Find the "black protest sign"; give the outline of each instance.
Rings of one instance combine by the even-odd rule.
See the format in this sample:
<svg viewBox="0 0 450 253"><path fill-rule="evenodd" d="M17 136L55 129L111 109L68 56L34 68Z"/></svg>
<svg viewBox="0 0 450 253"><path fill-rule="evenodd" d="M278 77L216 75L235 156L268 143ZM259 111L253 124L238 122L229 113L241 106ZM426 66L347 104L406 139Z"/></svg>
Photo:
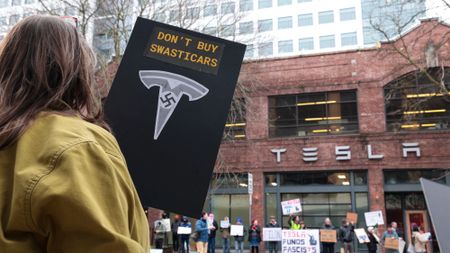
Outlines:
<svg viewBox="0 0 450 253"><path fill-rule="evenodd" d="M193 217L198 217L203 207L228 112L239 73L245 49L245 45L152 21L138 17L105 105L106 115L123 152L143 205L157 208Z"/></svg>

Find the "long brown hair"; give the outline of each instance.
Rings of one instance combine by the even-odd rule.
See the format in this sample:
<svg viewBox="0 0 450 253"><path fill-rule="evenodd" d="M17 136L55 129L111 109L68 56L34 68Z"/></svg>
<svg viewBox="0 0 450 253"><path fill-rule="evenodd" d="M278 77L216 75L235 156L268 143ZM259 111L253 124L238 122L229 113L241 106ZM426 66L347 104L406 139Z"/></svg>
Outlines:
<svg viewBox="0 0 450 253"><path fill-rule="evenodd" d="M32 16L23 20L14 26L0 45L0 149L16 141L39 113L45 111L61 112L80 115L84 120L106 127L102 115L102 109L99 92L95 87L94 79L95 63L95 56L85 41L79 34L74 26L57 17L45 16Z"/></svg>

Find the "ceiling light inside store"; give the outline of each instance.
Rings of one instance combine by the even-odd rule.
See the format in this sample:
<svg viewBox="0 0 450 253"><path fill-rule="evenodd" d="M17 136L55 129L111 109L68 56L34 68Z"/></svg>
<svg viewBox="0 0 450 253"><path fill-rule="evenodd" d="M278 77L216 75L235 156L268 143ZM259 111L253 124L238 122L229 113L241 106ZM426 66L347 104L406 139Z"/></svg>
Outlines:
<svg viewBox="0 0 450 253"><path fill-rule="evenodd" d="M419 94L407 94L406 98L419 98L428 97L439 96L443 96L443 94L441 93L421 93ZM450 95L450 92L446 93Z"/></svg>
<svg viewBox="0 0 450 253"><path fill-rule="evenodd" d="M225 124L225 127L233 127L246 126L246 123L228 123L230 124Z"/></svg>
<svg viewBox="0 0 450 253"><path fill-rule="evenodd" d="M339 116L335 117L325 117L309 118L305 118L305 121L315 121L330 120L339 120L342 118Z"/></svg>
<svg viewBox="0 0 450 253"><path fill-rule="evenodd" d="M276 182L272 182L271 185L273 186L277 186L277 183Z"/></svg>
<svg viewBox="0 0 450 253"><path fill-rule="evenodd" d="M411 111L406 111L402 113L406 115L417 114L422 114L426 113L424 114L431 113L442 113L446 112L446 109L435 109L431 110L427 110Z"/></svg>
<svg viewBox="0 0 450 253"><path fill-rule="evenodd" d="M328 101L323 101L311 102L307 102L297 103L297 106L306 106L315 105L332 104L338 102L334 100L330 100Z"/></svg>
<svg viewBox="0 0 450 253"><path fill-rule="evenodd" d="M240 183L239 186L244 187L248 187L248 185L244 183Z"/></svg>
<svg viewBox="0 0 450 253"><path fill-rule="evenodd" d="M346 175L340 174L338 176L339 179L346 179Z"/></svg>
<svg viewBox="0 0 450 253"><path fill-rule="evenodd" d="M347 181L345 181L341 183L343 184L341 185L349 185L351 184Z"/></svg>

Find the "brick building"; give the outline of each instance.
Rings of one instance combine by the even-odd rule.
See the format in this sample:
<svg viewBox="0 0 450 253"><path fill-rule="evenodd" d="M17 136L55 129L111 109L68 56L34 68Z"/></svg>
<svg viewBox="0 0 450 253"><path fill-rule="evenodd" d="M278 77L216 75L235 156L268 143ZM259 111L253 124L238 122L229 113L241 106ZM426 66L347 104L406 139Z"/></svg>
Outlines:
<svg viewBox="0 0 450 253"><path fill-rule="evenodd" d="M243 65L239 81L247 88L248 94L244 99L246 115L231 122L226 127L235 137L233 141L223 141L219 155L231 177L219 172L214 180L222 180L220 186L212 190L204 209L214 212L218 219L228 215L233 222L239 217L248 225L252 218L266 224L270 215L275 215L280 223L285 226L289 217L282 215L280 201L299 198L302 203L301 217L310 228L321 227L324 217L330 217L337 228L347 212L358 212L358 227L365 227L364 212L378 210L383 212L385 222L397 221L403 237L408 240L412 223L423 225L427 231L432 228L419 182L419 177L426 177L450 185L450 176L446 174L450 167L450 93L441 86L450 87L450 27L435 20L426 20L394 42L380 44L377 48L248 62ZM252 176L253 193L248 195L249 172ZM437 244L430 246L437 252ZM417 70L427 69L426 74ZM364 245L359 245L360 249L366 249Z"/></svg>

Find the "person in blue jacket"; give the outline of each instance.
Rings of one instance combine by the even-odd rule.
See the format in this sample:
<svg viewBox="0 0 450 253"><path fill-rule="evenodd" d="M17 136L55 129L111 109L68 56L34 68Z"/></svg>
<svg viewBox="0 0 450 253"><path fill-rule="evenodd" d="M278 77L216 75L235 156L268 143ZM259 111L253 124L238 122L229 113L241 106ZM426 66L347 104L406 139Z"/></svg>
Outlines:
<svg viewBox="0 0 450 253"><path fill-rule="evenodd" d="M181 253L189 253L189 243L190 235L188 234L182 234L180 235L181 245ZM192 226L187 217L185 216L183 216L179 225L180 227L184 227L191 228Z"/></svg>
<svg viewBox="0 0 450 253"><path fill-rule="evenodd" d="M208 234L209 230L207 223L208 214L206 212L202 212L202 217L196 223L196 231L198 234L197 243L196 241L197 252L200 253L207 253L208 238Z"/></svg>

